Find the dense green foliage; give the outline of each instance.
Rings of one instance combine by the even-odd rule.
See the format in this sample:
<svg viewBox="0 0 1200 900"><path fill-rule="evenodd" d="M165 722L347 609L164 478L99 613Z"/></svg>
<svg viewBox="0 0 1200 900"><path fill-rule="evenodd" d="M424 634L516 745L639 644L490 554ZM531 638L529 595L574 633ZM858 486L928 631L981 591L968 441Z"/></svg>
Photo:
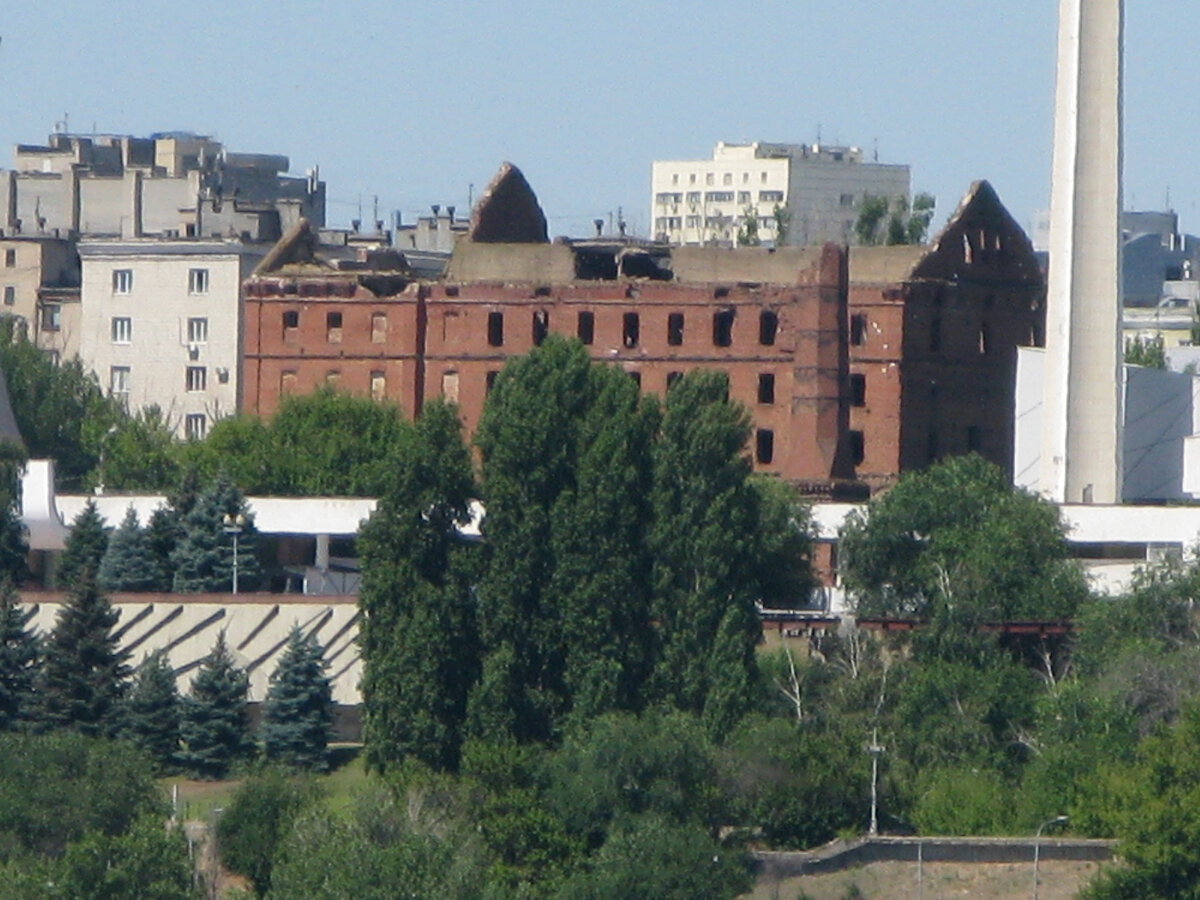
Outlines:
<svg viewBox="0 0 1200 900"><path fill-rule="evenodd" d="M181 740L179 759L181 766L194 777L212 779L225 777L234 766L249 759L254 750L249 733L249 721L246 706L248 678L244 670L236 665L222 632L212 650L202 664L192 684L190 694L183 700L180 732Z"/></svg>
<svg viewBox="0 0 1200 900"><path fill-rule="evenodd" d="M253 517L240 490L224 474L219 474L208 487L197 495L193 504L180 518L181 533L169 557L174 573L172 589L180 593L229 592L233 585L235 536L236 536L238 589L242 591L255 590L262 570L257 558L257 533ZM227 533L227 519L231 528L239 528L238 534Z"/></svg>
<svg viewBox="0 0 1200 900"><path fill-rule="evenodd" d="M331 708L331 685L323 655L324 649L314 634L306 636L294 625L285 649L271 677L264 707L264 717L259 736L263 744L263 754L268 761L290 768L319 772L328 769L327 744L332 715Z"/></svg>
<svg viewBox="0 0 1200 900"><path fill-rule="evenodd" d="M94 500L89 499L72 524L65 542L65 548L59 560L57 578L61 586L68 590L73 589L83 579L96 580L104 556L108 547L109 538L104 519L100 516Z"/></svg>
<svg viewBox="0 0 1200 900"><path fill-rule="evenodd" d="M258 895L263 897L270 891L272 872L278 847L299 814L318 798L318 790L312 782L287 776L275 769L244 781L218 821L217 834L221 860L228 869L247 878Z"/></svg>
<svg viewBox="0 0 1200 900"><path fill-rule="evenodd" d="M20 608L17 591L11 582L5 579L0 582L0 731L10 731L27 725L35 718L37 710L35 688L38 676L41 655L39 642L28 625L36 610Z"/></svg>
<svg viewBox="0 0 1200 900"><path fill-rule="evenodd" d="M55 889L42 896L48 898L66 897L72 900L197 900L200 896L186 838L180 829L165 827L160 815L146 815L137 820L127 832L115 836L92 832L82 840L67 847L53 882Z"/></svg>
<svg viewBox="0 0 1200 900"><path fill-rule="evenodd" d="M107 547L98 568L98 581L103 590L141 592L158 590L161 580L159 564L148 534L140 526L136 512L131 505L120 525L109 535Z"/></svg>
<svg viewBox="0 0 1200 900"><path fill-rule="evenodd" d="M150 759L160 774L172 771L176 768L180 741L181 701L177 690L175 673L164 651L160 650L147 656L137 669L123 709L123 735Z"/></svg>
<svg viewBox="0 0 1200 900"><path fill-rule="evenodd" d="M85 567L58 613L55 626L44 645L44 659L37 683L39 717L43 726L74 729L91 736L114 736L120 729L121 702L126 690L129 670L126 664L128 652L120 647L114 631L119 615L98 588L91 570Z"/></svg>
<svg viewBox="0 0 1200 900"><path fill-rule="evenodd" d="M27 554L28 550L24 526L19 517L20 504L21 476L26 459L24 449L11 441L0 441L0 577L19 585L27 575Z"/></svg>

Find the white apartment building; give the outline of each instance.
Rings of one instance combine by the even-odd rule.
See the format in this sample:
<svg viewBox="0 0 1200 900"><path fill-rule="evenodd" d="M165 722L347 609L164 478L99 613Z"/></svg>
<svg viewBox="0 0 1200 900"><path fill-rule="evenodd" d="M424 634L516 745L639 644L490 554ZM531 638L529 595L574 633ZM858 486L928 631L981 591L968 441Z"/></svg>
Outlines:
<svg viewBox="0 0 1200 900"><path fill-rule="evenodd" d="M79 352L83 365L95 372L103 387L125 400L131 410L157 404L180 438L201 439L213 421L237 412L240 394L241 324L241 284L265 252L264 245L248 245L236 240L142 240L85 240L80 242L81 286Z"/></svg>
<svg viewBox="0 0 1200 900"><path fill-rule="evenodd" d="M653 162L651 217L653 238L676 245L734 245L749 216L756 219L758 239L765 244L804 246L826 242L853 243L853 227L864 196L910 199L910 168L906 165L888 165L864 161L858 147L770 143L733 144L718 142L711 160L661 161ZM783 222L783 239L779 240L778 225Z"/></svg>

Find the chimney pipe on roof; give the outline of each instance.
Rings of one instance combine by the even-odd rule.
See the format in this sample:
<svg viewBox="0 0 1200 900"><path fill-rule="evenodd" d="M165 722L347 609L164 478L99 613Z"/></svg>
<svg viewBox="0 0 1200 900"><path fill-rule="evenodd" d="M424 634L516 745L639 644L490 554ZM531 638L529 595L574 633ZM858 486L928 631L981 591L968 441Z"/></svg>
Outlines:
<svg viewBox="0 0 1200 900"><path fill-rule="evenodd" d="M596 237L598 238L602 236L602 231L604 222L602 218L593 219L593 223L596 230Z"/></svg>
<svg viewBox="0 0 1200 900"><path fill-rule="evenodd" d="M439 214L441 209L440 204L432 204L431 207L435 220Z"/></svg>
<svg viewBox="0 0 1200 900"><path fill-rule="evenodd" d="M453 225L456 207L453 205L447 205L447 213L451 223Z"/></svg>

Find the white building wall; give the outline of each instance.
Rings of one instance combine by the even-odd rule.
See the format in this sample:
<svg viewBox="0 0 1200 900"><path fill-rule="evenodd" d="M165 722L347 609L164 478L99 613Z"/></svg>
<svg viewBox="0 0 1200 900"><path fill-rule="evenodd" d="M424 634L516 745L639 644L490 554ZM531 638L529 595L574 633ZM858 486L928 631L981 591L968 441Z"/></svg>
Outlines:
<svg viewBox="0 0 1200 900"><path fill-rule="evenodd" d="M253 259L239 242L83 242L79 247L82 265L80 357L108 390L127 386L126 400L132 410L157 404L178 435L237 412L241 328L240 291ZM206 320L206 340L189 342L189 319ZM129 272L132 280L127 294L114 290L114 272ZM114 319L129 319L129 340L114 339ZM207 272L207 290L192 291L192 270ZM188 369L202 370L189 383Z"/></svg>

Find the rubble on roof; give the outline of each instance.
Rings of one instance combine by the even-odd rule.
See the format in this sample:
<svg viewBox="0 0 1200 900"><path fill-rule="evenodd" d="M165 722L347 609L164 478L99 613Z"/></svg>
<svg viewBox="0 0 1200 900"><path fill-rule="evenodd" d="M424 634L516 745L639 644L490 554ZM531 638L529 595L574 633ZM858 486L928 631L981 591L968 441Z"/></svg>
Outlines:
<svg viewBox="0 0 1200 900"><path fill-rule="evenodd" d="M548 243L547 222L536 196L521 171L511 163L505 162L481 195L472 212L466 239L478 243Z"/></svg>

